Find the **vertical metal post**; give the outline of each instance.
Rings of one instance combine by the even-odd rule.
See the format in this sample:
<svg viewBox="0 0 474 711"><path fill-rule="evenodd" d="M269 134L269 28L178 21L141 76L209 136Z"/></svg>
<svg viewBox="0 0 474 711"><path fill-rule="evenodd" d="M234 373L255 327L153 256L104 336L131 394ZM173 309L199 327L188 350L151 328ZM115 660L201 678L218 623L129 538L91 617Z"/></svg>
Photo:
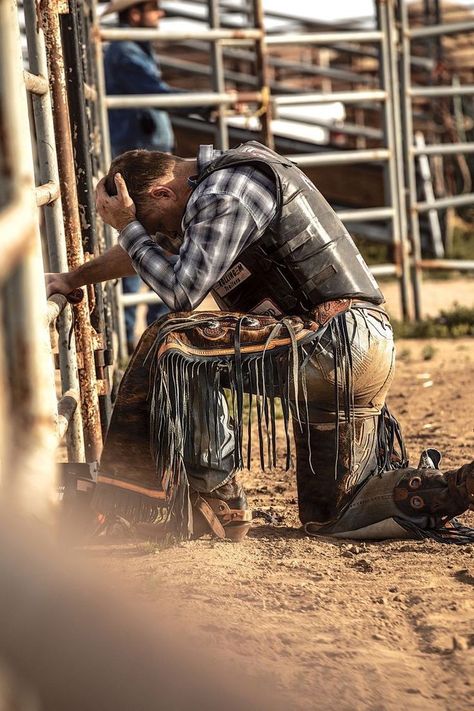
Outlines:
<svg viewBox="0 0 474 711"><path fill-rule="evenodd" d="M393 91L390 64L390 53L387 6L385 2L378 1L376 5L378 26L382 32L380 66L380 77L382 88L388 93L383 105L383 126L384 142L389 152L389 156L384 168L384 176L386 201L394 210L392 219L393 257L398 269L397 278L401 279L401 267L400 263L401 241L400 211L399 206L397 173L393 113ZM406 306L403 296L403 289L401 289L402 295L402 309L404 314Z"/></svg>
<svg viewBox="0 0 474 711"><path fill-rule="evenodd" d="M69 0L70 11L61 15L60 20L67 91L71 132L74 137L74 155L78 203L81 218L82 244L87 258L97 256L100 252L97 239L92 168L92 138L86 113L85 82L84 64L87 60L87 52L79 50L84 46L79 37L78 22L84 8L78 6L77 0ZM99 400L102 427L105 431L111 416L111 403L104 357L105 353L105 327L103 289L102 284L93 285L94 305L90 314L91 325L102 340L95 352L96 372L103 385Z"/></svg>
<svg viewBox="0 0 474 711"><path fill-rule="evenodd" d="M256 71L257 75L261 81L262 103L261 124L262 139L265 145L272 149L274 148L274 141L271 126L272 117L271 113L270 92L270 69L268 59L268 52L265 37L265 30L263 6L262 0L252 0L254 23L255 28L261 30L262 34L261 38L255 41L256 59Z"/></svg>
<svg viewBox="0 0 474 711"><path fill-rule="evenodd" d="M59 180L52 113L51 99L49 92L42 95L33 95L32 99L37 139L37 146L40 182L44 184L50 180L59 184ZM68 268L61 198L43 208L46 228L50 266L53 271L66 272ZM59 335L59 354L62 390L79 390L79 379L77 369L76 345L72 340L69 344L69 335L72 324L72 312L68 307L58 319ZM24 6L25 23L30 71L44 77L48 77L45 42L42 28L38 18L35 4L26 2ZM81 413L78 407L70 422L66 437L69 461L84 462L84 444Z"/></svg>
<svg viewBox="0 0 474 711"><path fill-rule="evenodd" d="M111 160L111 154L108 115L105 99L106 93L103 60L103 50L99 25L95 10L95 1L90 6L92 21L91 41L93 45L96 75L96 84L97 100L99 108L100 130L102 138L102 159L101 168L104 173L108 170ZM128 356L124 309L121 302L122 292L121 280L119 278L114 285L108 289L118 340L118 356L120 361L124 362ZM110 247L117 242L115 231L110 226L104 225L106 247Z"/></svg>
<svg viewBox="0 0 474 711"><path fill-rule="evenodd" d="M402 311L404 318L411 318L411 309L409 299L409 262L407 232L404 167L404 162L400 100L400 86L398 68L398 41L395 24L394 7L395 0L388 0L380 3L382 17L385 17L384 38L387 33L387 58L389 65L389 83L387 87L390 97L390 104L393 126L393 164L395 169L394 186L395 207L399 224L399 240L396 246L395 260L401 270L401 280L400 278Z"/></svg>
<svg viewBox="0 0 474 711"><path fill-rule="evenodd" d="M81 227L79 216L71 132L70 128L60 29L58 0L44 0L42 7L42 20L45 31L48 62L50 71L50 82L54 108L54 119L64 216L69 268L75 268L81 265L84 259L82 244ZM82 412L84 427L87 461L97 461L101 453L102 443L94 353L96 335L91 326L89 316L88 299L84 298L82 302L74 307L76 323L75 333L77 350L82 361L79 370Z"/></svg>
<svg viewBox="0 0 474 711"><path fill-rule="evenodd" d="M96 0L74 0L73 8L77 6L78 10L77 15L78 38L83 51L84 78L87 83L86 101L85 112L88 119L90 150L90 163L93 179L99 180L104 171L103 156L104 137L101 126L100 96L97 87L97 73L93 24L93 7ZM113 284L107 281L101 288L101 295L104 318L104 331L105 341L104 364L113 366L116 347L114 340L114 307L116 303ZM95 225L96 248L102 253L107 247L107 231L112 228L105 226L101 219L95 218ZM108 425L110 417L110 398L108 394L107 411L103 412L102 423L103 432ZM104 368L104 374L107 380L107 386L111 391L111 368ZM95 205L92 212L95 216Z"/></svg>
<svg viewBox="0 0 474 711"><path fill-rule="evenodd" d="M212 53L212 89L220 94L225 92L224 64L222 46L220 41L211 43ZM218 110L216 131L217 145L220 150L225 150L229 149L228 130L225 115L225 107L220 103ZM220 29L220 19L219 0L208 0L209 24L210 28L215 29Z"/></svg>
<svg viewBox="0 0 474 711"><path fill-rule="evenodd" d="M435 204L435 197L429 159L426 154L422 153L418 155L418 165L423 188L424 195L426 202ZM442 240L441 228L438 211L433 208L427 214L430 226L434 256L441 260L444 256L444 246ZM420 131L416 131L414 136L416 149L421 149L425 148L424 134Z"/></svg>
<svg viewBox="0 0 474 711"><path fill-rule="evenodd" d="M417 193L415 163L413 159L412 148L414 138L411 97L409 92L411 85L411 45L408 33L409 27L408 8L405 2L398 2L398 8L402 48L401 59L402 69L401 76L402 112L402 123L404 155L404 160L406 171L408 190L407 198L411 239L412 239L413 262L411 271L415 316L418 321L422 316L421 296L421 289L422 273L420 265L421 251L420 231L418 215L416 209Z"/></svg>
<svg viewBox="0 0 474 711"><path fill-rule="evenodd" d="M8 451L2 463L2 487L12 503L22 510L47 521L51 521L52 505L56 487L56 469L55 464L57 412L54 383L54 374L47 322L47 309L40 240L35 199L33 161L29 136L28 111L23 78L23 63L18 23L18 10L16 2L0 2L0 23L3 31L0 52L0 80L2 104L3 143L12 189L12 200L22 198L30 220L21 260L9 277L4 291L5 355L8 372L10 400L8 404L11 423L11 437L6 446Z"/></svg>

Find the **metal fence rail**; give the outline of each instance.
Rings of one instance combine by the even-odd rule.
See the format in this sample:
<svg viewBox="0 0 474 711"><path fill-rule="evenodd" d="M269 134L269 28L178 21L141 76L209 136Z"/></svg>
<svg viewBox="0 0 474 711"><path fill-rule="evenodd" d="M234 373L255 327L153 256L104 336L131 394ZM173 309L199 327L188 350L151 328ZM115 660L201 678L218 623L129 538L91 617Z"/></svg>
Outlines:
<svg viewBox="0 0 474 711"><path fill-rule="evenodd" d="M422 274L424 269L472 271L473 260L427 259L422 258L420 227L420 215L452 207L474 205L474 193L470 193L434 199L424 202L419 201L418 196L415 158L420 156L441 155L448 155L474 152L474 144L470 143L421 145L416 146L413 124L413 99L419 97L453 97L474 95L474 85L421 87L412 85L412 80L410 59L411 53L411 45L414 40L431 38L451 34L474 32L474 22L469 21L415 28L410 27L407 3L399 2L397 6L401 33L401 60L402 66L401 87L404 100L402 104L403 133L404 137L404 158L406 171L407 193L407 209L409 217L409 226L413 252L412 263L412 278L415 318L422 318Z"/></svg>
<svg viewBox="0 0 474 711"><path fill-rule="evenodd" d="M81 117L67 99L68 59L63 51L68 49L67 33L62 32L60 14L74 12L74 21L86 21L87 2L82 2L79 13L75 4L46 0L41 3L25 2L23 8L28 66L24 70L17 3L12 0L0 0L0 124L3 151L0 155L0 226L3 244L0 272L0 419L0 492L24 510L50 520L52 505L57 498L56 461L58 443L66 435L69 462L97 462L102 445L101 428L107 426L110 409L99 407L99 397L108 399L104 359L106 333L96 326L103 324L106 311L98 290L90 307L86 293L80 305L70 307L64 296L54 295L46 302L42 240L48 268L53 271L66 271L84 262L84 247L96 254L105 244L93 220L81 220L80 213L89 218L92 202L93 163L98 166L100 128L91 106L84 103L97 101L98 93L89 55L88 73L81 69L82 112L91 116L91 125L73 152L72 133ZM51 336L56 330L61 387L57 398ZM84 192L90 195L89 216L78 193L84 174L88 182ZM78 50L81 45L75 35L69 46ZM26 91L31 94L31 127ZM81 146L88 156L81 164ZM90 55L93 45L87 41L86 54ZM99 313L93 326L94 304Z"/></svg>
<svg viewBox="0 0 474 711"><path fill-rule="evenodd" d="M43 211L47 241L49 268L53 271L65 272L68 268L68 263L58 165L56 150L56 142L51 99L48 77L49 73L46 54L44 31L33 3L25 3L24 9L29 68L34 75L43 77L46 83L46 90L32 97L33 111L37 141L38 169L39 178L46 184L54 185L50 198ZM72 326L72 314L70 309L65 309L65 299L61 299L62 309L57 313L58 321L58 344L62 391L79 390L76 343L68 337ZM81 411L76 409L67 432L68 457L73 461L84 461L84 441ZM38 197L39 187L35 191Z"/></svg>
<svg viewBox="0 0 474 711"><path fill-rule="evenodd" d="M401 139L399 108L394 98L398 84L397 61L395 54L395 21L392 2L377 1L377 30L369 30L276 34L265 36L261 0L254 0L245 7L250 10L256 28L222 29L220 19L220 4L215 0L208 0L209 29L176 32L159 29L115 28L102 28L100 34L103 41L140 40L167 42L206 40L211 43L211 64L209 74L213 83L214 92L193 92L175 95L158 95L106 96L106 108L147 107L162 108L204 106L215 106L219 109L216 133L219 147L227 147L229 143L227 124L223 118L224 108L230 106L236 101L255 101L261 104L260 118L263 142L272 147L271 117L282 107L340 102L357 105L369 102L382 109L384 120L380 135L382 146L378 148L289 156L300 167L337 165L373 162L384 164L386 204L369 210L342 211L341 216L351 227L365 220L386 222L391 225L389 243L394 263L382 266L379 272L395 274L399 278L402 309L405 318L410 316L409 286L410 282L409 247L406 236L406 220L401 213L404 196L403 171L403 151ZM357 46L378 45L380 59L379 88L318 93L293 91L289 94L270 95L269 55L268 48L283 45L337 46L340 42ZM256 92L239 93L234 98L224 92L226 73L223 63L222 44L230 40L234 43L247 43L249 39L256 42L256 50L252 56L257 59ZM133 298L133 303L143 303L144 293ZM245 12L243 5L235 8L236 12ZM132 303L122 298L122 305ZM203 14L199 19L205 22L207 18ZM352 83L357 80L351 75Z"/></svg>
<svg viewBox="0 0 474 711"><path fill-rule="evenodd" d="M2 274L1 292L0 397L1 448L0 455L0 494L21 508L45 520L50 520L52 503L56 486L55 467L57 408L55 394L53 365L49 341L47 308L42 265L40 234L37 213L31 145L25 138L29 135L28 113L22 66L16 3L0 0L0 120L4 153L0 160L0 238L9 258ZM29 82L30 87L35 88L36 82ZM14 243L14 250L7 245Z"/></svg>

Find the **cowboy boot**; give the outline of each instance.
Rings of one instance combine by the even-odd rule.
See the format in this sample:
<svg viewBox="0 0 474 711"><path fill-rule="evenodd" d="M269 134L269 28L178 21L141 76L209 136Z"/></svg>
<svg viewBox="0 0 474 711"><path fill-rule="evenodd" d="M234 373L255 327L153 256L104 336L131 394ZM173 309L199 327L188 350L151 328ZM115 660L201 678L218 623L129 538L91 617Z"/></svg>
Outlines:
<svg viewBox="0 0 474 711"><path fill-rule="evenodd" d="M328 522L336 519L339 513L361 483L377 470L377 417L356 418L353 423L341 422L338 429L335 423L300 424L294 419L293 426L297 460L296 467L299 513L300 519L303 524L310 522Z"/></svg>
<svg viewBox="0 0 474 711"><path fill-rule="evenodd" d="M337 520L328 524L308 523L305 527L306 532L312 535L328 535L342 538L365 539L379 539L415 537L430 537L449 542L470 542L474 537L474 530L465 529L461 534L457 534L455 529L444 527L449 520L474 507L474 462L444 473L438 469L439 459L435 462L423 452L419 468L393 469L369 478L361 487L346 506Z"/></svg>
<svg viewBox="0 0 474 711"><path fill-rule="evenodd" d="M230 481L209 493L201 493L194 490L191 494L191 499L193 514L193 537L198 538L208 533L220 539L228 539L239 543L247 534L251 526L252 517L247 502L246 496L242 486L235 476Z"/></svg>
<svg viewBox="0 0 474 711"><path fill-rule="evenodd" d="M394 501L402 513L410 518L424 516L428 518L430 527L436 528L443 525L445 521L461 514L470 508L474 508L474 461L459 468L444 473L434 467L400 470L400 473L404 472L394 489L393 496Z"/></svg>

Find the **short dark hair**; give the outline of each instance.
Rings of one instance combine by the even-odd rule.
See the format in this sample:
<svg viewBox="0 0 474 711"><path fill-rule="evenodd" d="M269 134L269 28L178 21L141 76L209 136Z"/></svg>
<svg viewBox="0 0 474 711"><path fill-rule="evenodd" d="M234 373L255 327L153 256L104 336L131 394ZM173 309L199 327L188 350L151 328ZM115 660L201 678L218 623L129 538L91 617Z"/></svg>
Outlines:
<svg viewBox="0 0 474 711"><path fill-rule="evenodd" d="M129 193L135 204L138 218L145 214L147 197L151 185L158 179L170 177L177 162L186 160L174 155L157 151L150 151L142 149L138 149L125 152L116 157L112 162L105 178L105 187L109 195L115 195L117 192L114 180L115 173L120 173L125 180Z"/></svg>

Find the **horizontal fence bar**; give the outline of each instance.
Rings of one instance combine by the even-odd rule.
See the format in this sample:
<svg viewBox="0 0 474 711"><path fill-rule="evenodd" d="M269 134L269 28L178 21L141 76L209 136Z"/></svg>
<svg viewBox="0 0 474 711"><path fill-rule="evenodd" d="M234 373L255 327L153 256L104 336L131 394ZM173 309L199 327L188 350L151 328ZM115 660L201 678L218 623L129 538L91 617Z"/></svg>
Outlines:
<svg viewBox="0 0 474 711"><path fill-rule="evenodd" d="M202 40L211 42L228 39L237 40L256 40L261 39L265 34L259 29L235 30L218 29L178 31L165 31L156 29L134 28L111 28L109 29L101 28L100 34L102 39L106 41L119 41L128 40L140 42L141 41L173 41Z"/></svg>
<svg viewBox="0 0 474 711"><path fill-rule="evenodd" d="M422 268L435 270L436 269L443 270L474 271L474 260L467 260L425 259L417 260L417 265Z"/></svg>
<svg viewBox="0 0 474 711"><path fill-rule="evenodd" d="M376 277L385 276L398 275L399 269L395 264L383 264L381 265L369 265L369 269L372 274Z"/></svg>
<svg viewBox="0 0 474 711"><path fill-rule="evenodd" d="M289 60L269 53L268 60L271 66L295 71L300 74L309 75L315 75L348 82L355 82L359 84L371 83L374 87L378 85L378 80L374 77L359 74L354 71L344 70L332 67L323 67L312 65L295 60ZM244 48L234 48L224 53L227 58L240 59L245 61L254 62L255 58L254 42L251 42L252 50L247 50ZM165 66L178 60L174 57L172 58L160 57L160 61ZM196 49L202 49L206 45L202 42L192 42L192 47ZM222 41L222 45L225 46L233 41ZM184 63L195 67L192 62L187 61ZM229 74L229 79L237 74L233 72ZM251 77L256 80L255 74ZM184 60L179 60L180 64ZM201 69L205 66L201 64ZM275 80L274 84L279 83Z"/></svg>
<svg viewBox="0 0 474 711"><path fill-rule="evenodd" d="M236 47L234 46L243 47L254 47L256 41L247 39L225 39L220 41L221 46L226 47Z"/></svg>
<svg viewBox="0 0 474 711"><path fill-rule="evenodd" d="M373 208L337 211L336 213L343 222L361 222L367 220L386 220L394 218L395 211L393 207L382 207L380 208Z"/></svg>
<svg viewBox="0 0 474 711"><path fill-rule="evenodd" d="M120 302L123 307L131 306L135 306L141 304L150 304L161 303L161 299L159 297L156 293L149 291L144 292L132 293L122 293L120 298Z"/></svg>
<svg viewBox="0 0 474 711"><path fill-rule="evenodd" d="M148 95L110 95L105 98L107 108L134 108L157 107L167 108L180 107L194 107L213 106L221 104L230 105L234 104L240 101L261 103L262 96L260 92L244 92L235 94L210 92L190 92L185 94L167 95L160 94Z"/></svg>
<svg viewBox="0 0 474 711"><path fill-rule="evenodd" d="M420 98L427 97L434 97L469 96L474 95L474 85L447 86L425 87L413 87L407 90L408 95L413 98L416 97Z"/></svg>
<svg viewBox="0 0 474 711"><path fill-rule="evenodd" d="M49 84L47 79L43 76L34 74L26 70L25 69L23 73L26 89L30 92L37 95L42 95L46 94L49 90Z"/></svg>
<svg viewBox="0 0 474 711"><path fill-rule="evenodd" d="M462 153L470 153L474 152L474 142L469 143L439 144L435 144L420 146L412 146L411 149L412 154L416 156L421 155L444 155Z"/></svg>
<svg viewBox="0 0 474 711"><path fill-rule="evenodd" d="M454 34L474 31L474 21L465 21L467 22L449 23L438 24L433 26L414 28L409 29L405 34L411 39L426 38L450 34Z"/></svg>
<svg viewBox="0 0 474 711"><path fill-rule="evenodd" d="M60 441L66 433L70 422L78 405L80 397L78 392L74 390L69 390L64 393L63 397L59 400L58 405L57 436Z"/></svg>
<svg viewBox="0 0 474 711"><path fill-rule="evenodd" d="M21 196L0 211L0 248L1 252L0 267L0 282L4 281L11 273L20 260L24 257L26 248L29 241L33 239L34 221L35 217L32 212L32 207L30 197L25 191Z"/></svg>
<svg viewBox="0 0 474 711"><path fill-rule="evenodd" d="M449 207L468 205L474 204L474 192L462 195L450 196L438 199L434 202L427 202L415 203L412 208L419 213L425 213L432 209L436 209L437 210Z"/></svg>
<svg viewBox="0 0 474 711"><path fill-rule="evenodd" d="M389 149L382 148L380 149L365 149L350 151L331 152L312 154L303 154L287 155L284 157L300 166L333 165L385 161L389 159L390 153Z"/></svg>
<svg viewBox="0 0 474 711"><path fill-rule="evenodd" d="M266 40L267 45L305 44L320 45L332 45L341 42L353 42L357 43L372 42L377 42L381 41L383 34L381 31L345 31L347 32L295 33L268 36Z"/></svg>
<svg viewBox="0 0 474 711"><path fill-rule="evenodd" d="M36 195L36 206L42 206L50 204L60 196L60 189L59 184L53 181L49 181L49 182L42 185L36 187L35 191Z"/></svg>
<svg viewBox="0 0 474 711"><path fill-rule="evenodd" d="M359 103L367 101L385 101L387 97L387 92L382 90L362 91L353 91L322 93L311 93L295 95L272 96L272 102L278 106L287 106L305 104L320 104L337 102L354 103Z"/></svg>
<svg viewBox="0 0 474 711"><path fill-rule="evenodd" d="M65 308L68 302L65 296L61 294L53 294L48 298L47 305L47 318L49 326L55 322L55 321Z"/></svg>

